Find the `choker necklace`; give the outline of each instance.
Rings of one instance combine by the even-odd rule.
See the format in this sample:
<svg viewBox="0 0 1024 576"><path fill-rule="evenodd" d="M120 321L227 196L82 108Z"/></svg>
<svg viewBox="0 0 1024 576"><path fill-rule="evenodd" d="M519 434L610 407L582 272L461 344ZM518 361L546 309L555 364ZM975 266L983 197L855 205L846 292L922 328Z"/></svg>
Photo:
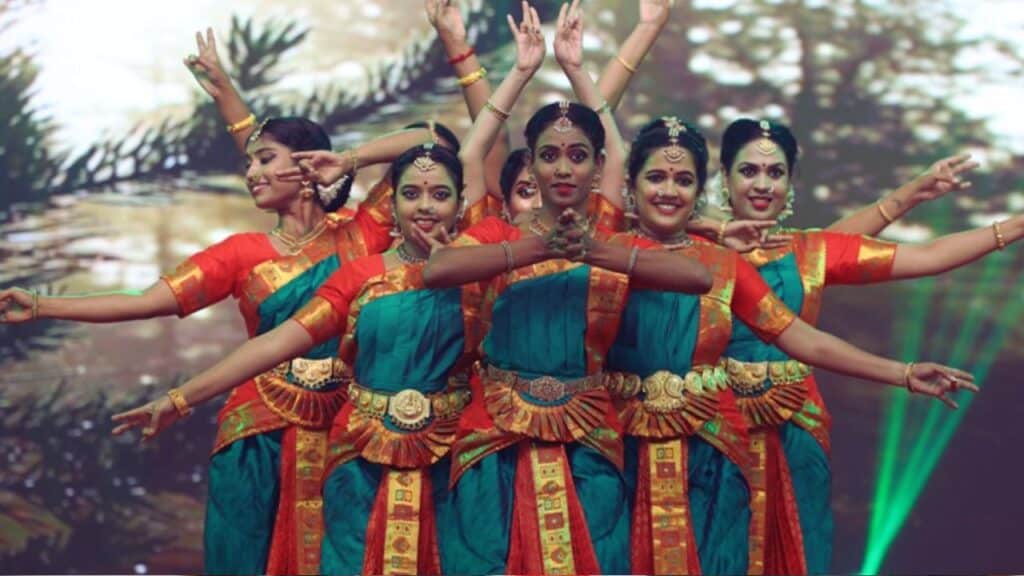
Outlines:
<svg viewBox="0 0 1024 576"><path fill-rule="evenodd" d="M662 245L665 249L670 251L689 247L693 246L694 242L692 238L684 231L681 236L677 236L666 241L654 237L646 232L638 226L635 230L636 235L652 241Z"/></svg>
<svg viewBox="0 0 1024 576"><path fill-rule="evenodd" d="M327 221L325 218L308 232L300 236L294 236L284 231L279 225L270 231L269 235L278 239L285 247L288 252L293 255L298 253L307 245L320 236L323 231L327 228Z"/></svg>
<svg viewBox="0 0 1024 576"><path fill-rule="evenodd" d="M423 257L410 253L404 242L396 248L395 252L400 261L406 264L417 264L426 262L429 257Z"/></svg>

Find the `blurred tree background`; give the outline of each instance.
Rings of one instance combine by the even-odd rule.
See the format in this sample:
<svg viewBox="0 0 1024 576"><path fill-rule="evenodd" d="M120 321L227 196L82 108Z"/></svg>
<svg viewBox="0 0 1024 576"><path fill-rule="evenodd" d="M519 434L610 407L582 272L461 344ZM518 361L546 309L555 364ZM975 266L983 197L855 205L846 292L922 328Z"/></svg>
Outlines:
<svg viewBox="0 0 1024 576"><path fill-rule="evenodd" d="M669 25L638 72L617 113L627 136L653 116L671 113L695 119L714 144L727 123L739 116L768 117L790 123L801 143L795 225L823 227L847 209L872 202L942 156L967 150L984 160L969 198L945 199L909 217L929 234L963 228L975 217L1017 211L1024 205L1024 156L997 140L990 124L958 107L957 99L981 83L1021 82L1021 47L1002 37L964 35L967 18L951 0L677 0ZM56 396L37 395L26 400L0 396L0 442L8 470L0 476L0 563L21 572L126 571L136 569L188 570L198 553L205 464L212 431L210 411L190 421L159 449L142 450L107 439L105 422L113 411L138 399L138 395L63 405ZM110 194L171 199L183 188L223 193L211 178L237 171L240 161L213 104L197 90L188 114L159 112L119 139L101 139L73 154L54 138L57 123L34 102L41 63L29 49L14 47L0 53L0 285L51 286L96 257L87 251L67 252L71 241L103 232L95 226L52 216L62 198ZM411 33L402 52L365 65L365 86L330 80L295 92L280 87L299 49L321 23L235 16L228 30L220 30L222 57L257 115L296 114L319 120L341 142L444 111L450 116L461 114L461 99L436 37ZM825 392L836 414L836 571L856 571L863 549L879 433L873 430L882 394L838 393L840 379L824 377ZM904 289L839 290L830 300L824 327L880 352L899 343ZM984 333L992 331L999 308L988 309L988 302L1008 298L1007 282L986 285L982 269L975 267L943 280L927 295L948 317L935 331L950 335L976 311ZM518 1L465 1L469 36L496 83L512 58L504 14L518 12ZM587 1L588 61L596 71L610 59L636 22L634 2L627 0ZM0 369L59 346L70 333L51 322L19 327L0 326ZM540 74L513 118L524 121L536 104L567 87L557 74ZM0 34L8 29L40 0L0 0ZM1007 426L1014 403L1007 397L1002 409L978 407L989 423L985 435ZM558 1L536 2L547 22L557 13ZM1024 362L1017 354L996 375L1018 371ZM1011 330L1005 348L1019 350L1020 330ZM932 537L924 533L904 547L915 552ZM916 570L912 559L897 559L894 569ZM1020 270L1020 258L1009 257L1005 270ZM942 360L942 341L925 350ZM165 389L179 376L169 375L154 385ZM366 2L390 11L396 2ZM987 54L985 66L969 55ZM992 540L998 529L975 536ZM194 502L194 512L180 516Z"/></svg>

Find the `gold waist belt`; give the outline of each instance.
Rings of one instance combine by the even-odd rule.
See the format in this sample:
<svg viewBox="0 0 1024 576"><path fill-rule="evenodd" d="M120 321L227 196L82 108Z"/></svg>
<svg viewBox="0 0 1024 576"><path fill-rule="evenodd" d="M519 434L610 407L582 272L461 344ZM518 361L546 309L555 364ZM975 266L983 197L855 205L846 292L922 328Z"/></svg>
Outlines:
<svg viewBox="0 0 1024 576"><path fill-rule="evenodd" d="M645 408L653 412L663 413L681 410L685 404L685 395L699 395L717 392L726 389L727 379L725 368L721 365L695 367L682 376L664 370L656 372L642 379L636 374L617 372L608 374L606 385L613 395L626 399L633 398L643 391L644 395L643 403Z"/></svg>
<svg viewBox="0 0 1024 576"><path fill-rule="evenodd" d="M345 363L337 358L309 359L300 357L282 363L271 369L271 372L304 388L312 390L319 390L344 380L347 372Z"/></svg>
<svg viewBox="0 0 1024 576"><path fill-rule="evenodd" d="M377 392L353 382L349 385L349 400L358 411L381 420L388 417L395 426L407 430L417 430L424 427L432 418L447 420L456 417L470 401L471 393L464 380L453 379L449 379L449 384L453 389L439 393L426 394L414 389L407 389L394 393Z"/></svg>
<svg viewBox="0 0 1024 576"><path fill-rule="evenodd" d="M545 402L556 402L570 397L580 393L604 386L605 375L601 373L594 374L568 381L564 381L550 376L543 376L533 379L523 378L514 372L488 365L483 368L483 375L487 380L494 381L507 385L518 392L527 394L532 397Z"/></svg>
<svg viewBox="0 0 1024 576"><path fill-rule="evenodd" d="M783 386L800 382L806 379L812 372L811 368L797 360L755 362L751 363L738 361L730 358L726 363L729 386L738 394L742 396L753 396L765 392L768 381L774 386Z"/></svg>

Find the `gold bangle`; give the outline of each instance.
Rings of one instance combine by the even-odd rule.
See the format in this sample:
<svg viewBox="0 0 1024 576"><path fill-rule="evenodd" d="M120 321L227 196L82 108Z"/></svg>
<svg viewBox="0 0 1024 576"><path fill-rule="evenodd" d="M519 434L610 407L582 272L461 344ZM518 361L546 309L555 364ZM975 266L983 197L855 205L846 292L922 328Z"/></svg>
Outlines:
<svg viewBox="0 0 1024 576"><path fill-rule="evenodd" d="M176 411L180 417L187 417L194 411L189 406L180 389L175 388L168 390L167 395L174 406Z"/></svg>
<svg viewBox="0 0 1024 576"><path fill-rule="evenodd" d="M506 273L512 272L515 268L515 264L513 256L510 245L508 241L503 241L499 244L502 246L505 256L506 260Z"/></svg>
<svg viewBox="0 0 1024 576"><path fill-rule="evenodd" d="M500 121L505 122L510 117L510 113L500 109L489 100L485 104L485 108L493 113Z"/></svg>
<svg viewBox="0 0 1024 576"><path fill-rule="evenodd" d="M637 70L636 66L630 65L621 55L617 55L616 58L619 63L631 74L634 74Z"/></svg>
<svg viewBox="0 0 1024 576"><path fill-rule="evenodd" d="M253 126L256 122L256 118L254 114L250 113L247 117L233 124L229 124L226 128L228 133L234 134Z"/></svg>
<svg viewBox="0 0 1024 576"><path fill-rule="evenodd" d="M458 81L459 85L464 88L469 86L486 77L487 71L484 67L480 67L479 69L465 76L459 78Z"/></svg>
<svg viewBox="0 0 1024 576"><path fill-rule="evenodd" d="M32 298L31 319L33 320L38 319L39 315L39 291L32 291Z"/></svg>
<svg viewBox="0 0 1024 576"><path fill-rule="evenodd" d="M632 277L634 271L637 264L639 252L639 247L634 246L631 251L629 255L626 272L626 277Z"/></svg>
<svg viewBox="0 0 1024 576"><path fill-rule="evenodd" d="M358 171L359 167L359 157L357 153L354 148L346 151L346 153L351 157L352 167L349 173L354 174Z"/></svg>
<svg viewBox="0 0 1024 576"><path fill-rule="evenodd" d="M882 201L876 202L876 206L879 212L882 217L888 224L891 224L896 220L890 216L883 206Z"/></svg>
<svg viewBox="0 0 1024 576"><path fill-rule="evenodd" d="M996 220L992 225L993 231L998 249L1002 250L1006 247L1006 243L1000 227L1000 223Z"/></svg>
<svg viewBox="0 0 1024 576"><path fill-rule="evenodd" d="M911 375L913 368L915 365L914 361L906 364L904 375L904 384L910 393L914 393L915 392L911 386Z"/></svg>

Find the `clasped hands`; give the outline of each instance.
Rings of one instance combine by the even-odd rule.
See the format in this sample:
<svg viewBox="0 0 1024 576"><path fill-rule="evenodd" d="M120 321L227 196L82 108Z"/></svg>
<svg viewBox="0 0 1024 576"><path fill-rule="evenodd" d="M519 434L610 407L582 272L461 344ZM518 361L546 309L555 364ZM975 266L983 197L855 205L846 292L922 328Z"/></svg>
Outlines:
<svg viewBox="0 0 1024 576"><path fill-rule="evenodd" d="M556 221L556 225L542 235L549 258L559 258L582 263L593 247L594 243L590 222L582 215L569 207L559 215Z"/></svg>

